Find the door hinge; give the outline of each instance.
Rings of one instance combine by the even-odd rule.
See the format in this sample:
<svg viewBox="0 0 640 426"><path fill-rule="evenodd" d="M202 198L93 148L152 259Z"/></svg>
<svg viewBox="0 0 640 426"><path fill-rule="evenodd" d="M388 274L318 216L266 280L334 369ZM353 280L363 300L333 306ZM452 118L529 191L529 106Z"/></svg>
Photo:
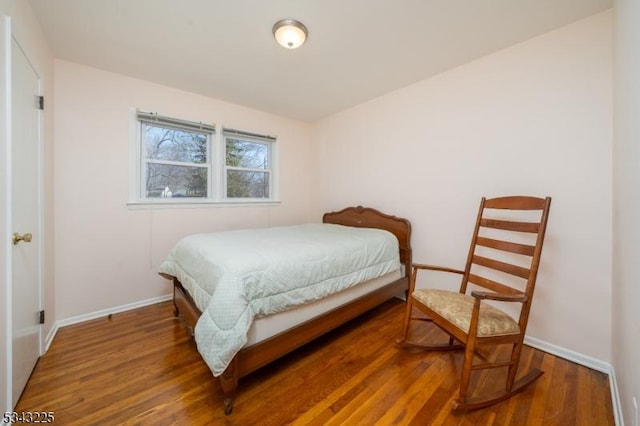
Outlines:
<svg viewBox="0 0 640 426"><path fill-rule="evenodd" d="M44 110L44 96L36 96L36 104L38 109L43 110Z"/></svg>
<svg viewBox="0 0 640 426"><path fill-rule="evenodd" d="M39 313L39 324L44 324L45 322L45 311L43 310L42 309Z"/></svg>

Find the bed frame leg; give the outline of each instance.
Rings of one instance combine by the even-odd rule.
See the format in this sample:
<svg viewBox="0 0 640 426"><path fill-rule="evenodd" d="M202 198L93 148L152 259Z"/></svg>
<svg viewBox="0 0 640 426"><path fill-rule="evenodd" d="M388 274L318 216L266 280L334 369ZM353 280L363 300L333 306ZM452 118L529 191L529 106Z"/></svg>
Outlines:
<svg viewBox="0 0 640 426"><path fill-rule="evenodd" d="M175 318L179 318L180 316L180 312L178 306L176 302L176 293L178 290L178 286L180 285L176 277L173 280L174 287L173 285L173 313Z"/></svg>
<svg viewBox="0 0 640 426"><path fill-rule="evenodd" d="M238 385L237 366L237 360L238 359L234 358L229 365L225 371L219 377L222 389L226 397L224 401L224 409L225 415L230 415L233 410L233 402L232 395L236 390Z"/></svg>
<svg viewBox="0 0 640 426"><path fill-rule="evenodd" d="M227 416L232 414L233 410L233 402L232 398L226 398L224 401L224 414Z"/></svg>

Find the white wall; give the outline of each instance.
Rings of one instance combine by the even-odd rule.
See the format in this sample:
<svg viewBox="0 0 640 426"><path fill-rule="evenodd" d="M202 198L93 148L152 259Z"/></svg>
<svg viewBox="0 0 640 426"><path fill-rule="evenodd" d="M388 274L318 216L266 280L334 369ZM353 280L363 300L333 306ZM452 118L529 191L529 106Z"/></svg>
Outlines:
<svg viewBox="0 0 640 426"><path fill-rule="evenodd" d="M55 319L54 262L53 195L53 59L45 38L28 2L17 0L3 0L0 4L0 14L10 17L10 24L13 35L31 61L41 78L46 105L43 115L44 173L44 194L45 198L44 213L44 242L45 240L43 293L44 298L42 306L46 312L46 321L42 330L43 341L51 329ZM6 412L13 408L7 401L12 397L7 391L7 376L11 367L7 364L6 351L10 346L5 327L10 322L5 318L12 312L1 306L2 317L0 331L0 365L2 369L0 388L0 404ZM3 275L0 281L0 301L10 303L7 296L7 289L10 284L3 272L7 270L6 259L6 247L3 242L8 243L11 229L6 229L6 219L4 215L5 204L3 200L0 216L0 238L3 243L0 249L0 269ZM0 187L4 188L6 181L6 170L0 166ZM2 161L5 161L6 141L0 136L0 152L2 152ZM0 99L5 102L6 91L1 90ZM0 126L4 132L5 126L0 119ZM4 67L4 61L0 58L0 67Z"/></svg>
<svg viewBox="0 0 640 426"><path fill-rule="evenodd" d="M640 404L640 241L640 42L640 2L633 0L616 0L614 4L614 20L615 24L614 41L614 139L613 160L614 164L613 243L613 339L612 350L625 424L634 425L632 397Z"/></svg>
<svg viewBox="0 0 640 426"><path fill-rule="evenodd" d="M310 162L309 125L205 97L56 59L55 64L56 116L55 127L56 149L55 199L57 319L62 320L171 293L170 283L156 274L158 266L178 239L190 233L236 228L290 224L321 219L309 215L310 182L308 171ZM248 131L276 135L280 159L280 204L275 206L228 207L186 209L138 210L127 207L129 188L129 111L131 107L188 120L210 122Z"/></svg>
<svg viewBox="0 0 640 426"><path fill-rule="evenodd" d="M321 120L313 127L314 163L317 168L314 184L313 210L317 213L350 204L368 205L412 220L414 261L463 267L480 197L513 194L553 196L549 226L528 335L606 362L611 362L611 286L612 118L611 47L612 16L610 11L586 19Z"/></svg>

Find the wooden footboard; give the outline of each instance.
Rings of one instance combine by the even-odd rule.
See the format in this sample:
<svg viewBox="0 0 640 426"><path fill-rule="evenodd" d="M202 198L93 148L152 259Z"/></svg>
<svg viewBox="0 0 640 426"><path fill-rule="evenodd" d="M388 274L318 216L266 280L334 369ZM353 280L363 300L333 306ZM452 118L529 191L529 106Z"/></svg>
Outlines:
<svg viewBox="0 0 640 426"><path fill-rule="evenodd" d="M268 339L244 348L236 354L229 366L219 378L224 392L228 398L225 402L225 412L230 413L232 408L231 396L237 388L239 379L282 356L375 307L399 294L408 290L408 275L411 269L411 247L410 243L411 227L407 220L384 214L374 209L361 207L351 207L338 212L328 213L323 216L323 222L350 226L375 228L388 230L398 238L400 259L405 268L405 276L389 284L319 316L309 320ZM189 327L193 330L198 319L201 314L190 295L186 291L178 280L174 278L174 303L176 314L182 316Z"/></svg>

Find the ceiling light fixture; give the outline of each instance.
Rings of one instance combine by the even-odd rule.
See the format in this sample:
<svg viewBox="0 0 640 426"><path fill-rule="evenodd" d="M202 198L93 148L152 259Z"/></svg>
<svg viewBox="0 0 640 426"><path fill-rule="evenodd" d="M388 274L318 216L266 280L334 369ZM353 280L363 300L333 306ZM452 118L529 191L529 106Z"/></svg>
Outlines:
<svg viewBox="0 0 640 426"><path fill-rule="evenodd" d="M275 23L273 27L273 34L277 42L283 47L289 49L295 49L301 46L305 41L308 35L308 30L301 22L291 19L284 19Z"/></svg>

